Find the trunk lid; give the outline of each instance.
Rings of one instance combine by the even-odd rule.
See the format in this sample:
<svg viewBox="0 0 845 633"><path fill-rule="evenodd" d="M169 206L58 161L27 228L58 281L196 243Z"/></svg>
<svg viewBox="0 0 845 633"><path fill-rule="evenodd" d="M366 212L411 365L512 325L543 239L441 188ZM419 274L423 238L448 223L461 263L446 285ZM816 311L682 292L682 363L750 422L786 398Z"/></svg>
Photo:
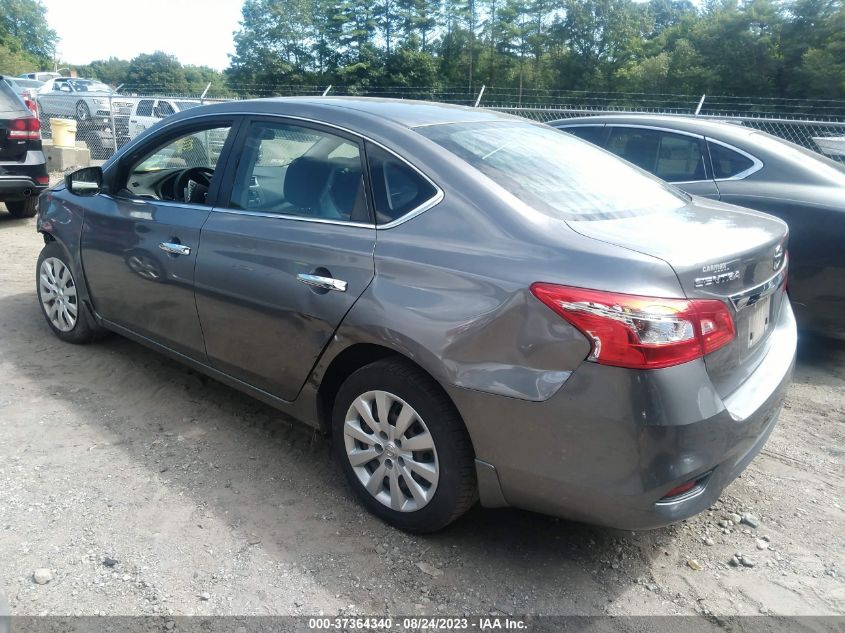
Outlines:
<svg viewBox="0 0 845 633"><path fill-rule="evenodd" d="M715 298L728 302L734 318L736 337L730 344L706 356L704 360L709 374L720 395L725 396L734 391L765 357L766 341L779 316L785 291L786 255L788 229L786 224L772 216L709 200L694 198L689 204L677 209L610 219L568 220L572 229L586 236L662 259L673 268L687 298Z"/></svg>

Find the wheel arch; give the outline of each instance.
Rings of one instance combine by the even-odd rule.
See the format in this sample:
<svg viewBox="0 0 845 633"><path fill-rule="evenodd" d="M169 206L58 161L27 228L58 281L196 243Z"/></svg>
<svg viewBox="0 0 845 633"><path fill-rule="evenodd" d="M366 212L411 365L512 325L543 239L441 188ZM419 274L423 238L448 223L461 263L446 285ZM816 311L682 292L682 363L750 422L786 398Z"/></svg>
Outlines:
<svg viewBox="0 0 845 633"><path fill-rule="evenodd" d="M88 288L87 281L81 261L79 249L71 249L65 242L61 235L57 235L55 231L48 230L43 227L39 226L38 231L42 236L44 243L44 248L54 244L61 250L66 260L70 265L74 276L74 280L78 290L80 300L86 304L87 310L85 313L90 325L94 326L99 324L95 315Z"/></svg>
<svg viewBox="0 0 845 633"><path fill-rule="evenodd" d="M443 386L427 369L405 354L392 348L374 343L364 342L356 342L346 347L331 359L323 372L317 391L317 414L320 427L326 434L331 434L331 416L337 394L344 381L356 371L377 361L389 358L399 359L415 368L426 375L454 408L463 421L457 405Z"/></svg>

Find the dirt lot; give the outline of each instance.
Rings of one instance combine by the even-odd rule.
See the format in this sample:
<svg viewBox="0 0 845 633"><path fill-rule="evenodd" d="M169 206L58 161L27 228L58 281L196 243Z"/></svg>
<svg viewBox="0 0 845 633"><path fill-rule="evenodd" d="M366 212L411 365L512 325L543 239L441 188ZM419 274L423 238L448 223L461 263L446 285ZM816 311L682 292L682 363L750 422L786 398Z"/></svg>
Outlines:
<svg viewBox="0 0 845 633"><path fill-rule="evenodd" d="M845 345L802 340L800 361L781 421L765 450L711 511L682 524L649 533L620 532L580 525L513 510L475 510L439 535L412 537L392 529L360 510L330 459L327 441L270 408L116 335L88 348L62 344L49 332L34 298L34 264L42 243L32 220L20 221L0 212L0 589L8 598L13 614L418 614L422 613L465 614L845 614L845 508ZM747 512L759 518L758 526L717 524ZM43 567L53 579L37 585L32 574ZM740 552L750 566L728 564Z"/></svg>

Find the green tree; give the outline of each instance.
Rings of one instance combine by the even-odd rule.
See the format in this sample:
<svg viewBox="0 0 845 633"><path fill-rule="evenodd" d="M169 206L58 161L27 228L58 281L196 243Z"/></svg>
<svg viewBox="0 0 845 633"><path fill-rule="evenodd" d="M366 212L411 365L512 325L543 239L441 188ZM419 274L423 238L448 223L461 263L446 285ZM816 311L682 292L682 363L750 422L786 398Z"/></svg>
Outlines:
<svg viewBox="0 0 845 633"><path fill-rule="evenodd" d="M0 5L0 47L7 49L14 56L32 59L42 68L48 67L52 65L57 38L56 32L49 27L46 15L46 8L39 0L4 0Z"/></svg>
<svg viewBox="0 0 845 633"><path fill-rule="evenodd" d="M127 83L127 77L130 66L130 62L126 60L122 60L115 57L111 57L106 60L95 60L86 65L73 67L79 76L94 78L114 86Z"/></svg>
<svg viewBox="0 0 845 633"><path fill-rule="evenodd" d="M140 91L153 92L165 92L177 94L187 93L188 87L184 71L181 64L176 57L159 51L149 54L141 54L131 60L126 75L127 88Z"/></svg>

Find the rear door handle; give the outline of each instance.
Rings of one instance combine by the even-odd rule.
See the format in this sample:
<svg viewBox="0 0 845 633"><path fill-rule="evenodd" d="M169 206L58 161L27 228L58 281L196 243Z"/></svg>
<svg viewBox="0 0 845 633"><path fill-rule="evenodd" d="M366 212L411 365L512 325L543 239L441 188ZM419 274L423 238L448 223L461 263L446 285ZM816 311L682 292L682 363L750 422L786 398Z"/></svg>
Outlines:
<svg viewBox="0 0 845 633"><path fill-rule="evenodd" d="M342 280L310 274L301 273L297 275L297 280L307 285L327 290L346 292L347 288L347 282Z"/></svg>
<svg viewBox="0 0 845 633"><path fill-rule="evenodd" d="M192 249L188 246L176 243L168 242L163 242L159 244L159 248L164 251L170 254L177 255L190 255Z"/></svg>

